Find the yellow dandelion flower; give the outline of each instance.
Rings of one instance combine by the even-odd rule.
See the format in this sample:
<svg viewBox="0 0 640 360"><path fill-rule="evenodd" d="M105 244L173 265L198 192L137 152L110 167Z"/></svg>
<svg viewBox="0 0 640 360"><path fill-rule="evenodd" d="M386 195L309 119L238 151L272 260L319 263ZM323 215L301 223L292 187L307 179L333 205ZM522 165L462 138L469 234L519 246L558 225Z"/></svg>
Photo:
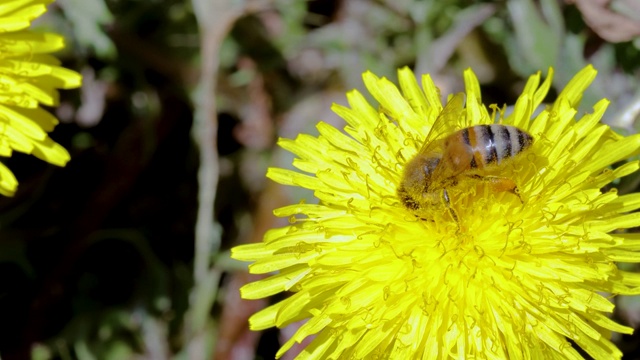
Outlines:
<svg viewBox="0 0 640 360"><path fill-rule="evenodd" d="M604 294L640 294L640 275L618 269L615 261L640 262L640 236L617 230L640 226L640 199L640 194L618 195L615 190L602 192L605 185L640 168L636 160L611 169L612 165L640 152L640 135L622 137L599 122L609 102L605 98L596 104L592 113L576 117L577 106L583 92L597 74L590 65L578 73L552 104L534 116L551 86L552 69L543 83L539 73L530 77L512 112L507 115L493 104L490 111L482 104L479 84L472 70L465 71L466 106L454 96L443 110L438 91L428 74L422 77L422 90L409 69L399 70L399 87L368 72L363 75L366 87L380 104L373 108L357 90L346 94L350 107L334 105L332 109L347 122L344 133L321 121L317 127L321 136L299 135L295 140L281 139L279 145L298 156L292 164L302 172L271 168L266 176L279 183L312 189L320 203L291 205L275 210L276 216L289 217L292 225L268 231L262 243L239 246L232 250L233 258L251 262L250 273L272 275L241 288L243 298L256 299L287 291L291 296L251 316L249 324L254 331L307 319L276 356L308 337L315 336L299 357L306 359L371 358L542 359L582 359L579 347L595 359L619 359L623 355L610 340L611 332L630 334L633 330L608 318L615 305ZM448 197L415 211L398 196L406 164L421 152L424 141L438 117L449 119L448 131L484 124L511 125L533 136L533 145L498 166L488 166L480 172L465 171L458 175L485 179L443 183ZM510 191L497 191L495 178L518 185ZM456 156L452 149L440 159Z"/></svg>
<svg viewBox="0 0 640 360"><path fill-rule="evenodd" d="M32 21L47 11L45 6L53 0L3 0L0 4L0 156L11 157L13 150L33 155L54 165L62 166L66 164L70 157L67 151L48 137L47 133L53 130L58 121L53 115L41 108L40 104L55 107L58 103L58 89L66 89L80 87L82 77L76 72L61 67L59 61L49 53L62 49L64 45L64 38L57 34L36 32L29 29ZM17 180L8 168L0 163L0 194L10 196L14 194L17 187Z"/></svg>

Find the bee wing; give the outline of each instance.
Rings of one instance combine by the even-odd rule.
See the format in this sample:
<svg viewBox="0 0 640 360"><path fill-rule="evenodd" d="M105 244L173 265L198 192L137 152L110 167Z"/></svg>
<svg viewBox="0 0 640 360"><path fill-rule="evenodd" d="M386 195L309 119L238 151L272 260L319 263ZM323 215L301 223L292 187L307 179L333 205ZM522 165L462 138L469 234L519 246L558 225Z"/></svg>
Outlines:
<svg viewBox="0 0 640 360"><path fill-rule="evenodd" d="M424 154L436 151L437 147L441 145L439 140L443 139L447 135L459 129L458 123L460 123L459 119L462 115L464 108L464 93L457 93L449 100L435 121L424 141L419 153Z"/></svg>

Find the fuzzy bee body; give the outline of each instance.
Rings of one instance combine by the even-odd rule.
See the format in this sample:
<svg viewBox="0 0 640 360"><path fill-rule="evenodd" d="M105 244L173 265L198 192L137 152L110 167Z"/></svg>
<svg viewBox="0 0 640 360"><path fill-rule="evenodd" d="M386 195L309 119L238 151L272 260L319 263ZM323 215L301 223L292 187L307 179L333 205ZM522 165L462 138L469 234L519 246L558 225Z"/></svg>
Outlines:
<svg viewBox="0 0 640 360"><path fill-rule="evenodd" d="M525 150L532 144L533 138L526 132L516 127L507 125L491 124L493 125L478 125L462 129L446 137L444 141L444 151L445 161L453 166L453 175L460 172L470 169L482 169L488 166L494 165L498 165L505 160L515 156Z"/></svg>
<svg viewBox="0 0 640 360"><path fill-rule="evenodd" d="M492 191L499 192L507 191L519 196L515 182L507 176L485 175L488 169L499 169L502 164L524 152L533 144L533 137L525 131L514 126L497 124L469 126L446 134L446 122L455 123L463 111L463 98L461 94L453 97L438 117L418 154L405 165L402 181L397 188L398 196L407 209L419 212L435 205L443 204L448 208L453 218L458 221L457 215L450 205L449 189L457 186L465 180L486 182ZM433 133L436 128L444 134Z"/></svg>

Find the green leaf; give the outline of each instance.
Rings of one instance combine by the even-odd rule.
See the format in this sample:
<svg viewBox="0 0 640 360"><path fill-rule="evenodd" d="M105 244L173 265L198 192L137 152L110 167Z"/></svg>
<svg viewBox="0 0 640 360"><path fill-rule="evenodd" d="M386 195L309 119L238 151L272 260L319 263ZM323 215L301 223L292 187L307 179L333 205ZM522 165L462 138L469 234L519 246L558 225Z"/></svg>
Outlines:
<svg viewBox="0 0 640 360"><path fill-rule="evenodd" d="M515 70L524 76L556 64L564 36L564 27L557 3L546 0L541 3L543 12L548 16L549 23L545 22L542 15L531 0L512 0L507 3L507 7L513 22L515 33L515 37L510 38L507 47L507 52Z"/></svg>
<svg viewBox="0 0 640 360"><path fill-rule="evenodd" d="M109 24L113 21L113 17L103 0L59 0L57 3L63 10L68 20L72 25L75 36L79 43L87 47L93 48L99 57L113 59L116 55L116 50L111 40L103 31L102 26Z"/></svg>

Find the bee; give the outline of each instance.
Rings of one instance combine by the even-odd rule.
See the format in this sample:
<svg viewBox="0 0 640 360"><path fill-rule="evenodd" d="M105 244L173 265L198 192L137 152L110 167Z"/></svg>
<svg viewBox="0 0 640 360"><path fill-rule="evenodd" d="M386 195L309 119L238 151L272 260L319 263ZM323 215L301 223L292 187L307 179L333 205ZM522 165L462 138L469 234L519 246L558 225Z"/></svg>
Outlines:
<svg viewBox="0 0 640 360"><path fill-rule="evenodd" d="M525 131L513 126L497 124L471 126L456 130L451 129L452 124L458 122L463 111L464 95L460 93L452 97L436 120L418 153L405 165L402 179L397 191L399 198L407 209L419 214L424 210L444 204L454 220L458 223L458 217L451 205L449 190L468 181L486 183L493 192L511 192L520 198L516 184L511 178L503 176L487 175L487 170L499 169L501 165L522 153L533 144L533 137Z"/></svg>

